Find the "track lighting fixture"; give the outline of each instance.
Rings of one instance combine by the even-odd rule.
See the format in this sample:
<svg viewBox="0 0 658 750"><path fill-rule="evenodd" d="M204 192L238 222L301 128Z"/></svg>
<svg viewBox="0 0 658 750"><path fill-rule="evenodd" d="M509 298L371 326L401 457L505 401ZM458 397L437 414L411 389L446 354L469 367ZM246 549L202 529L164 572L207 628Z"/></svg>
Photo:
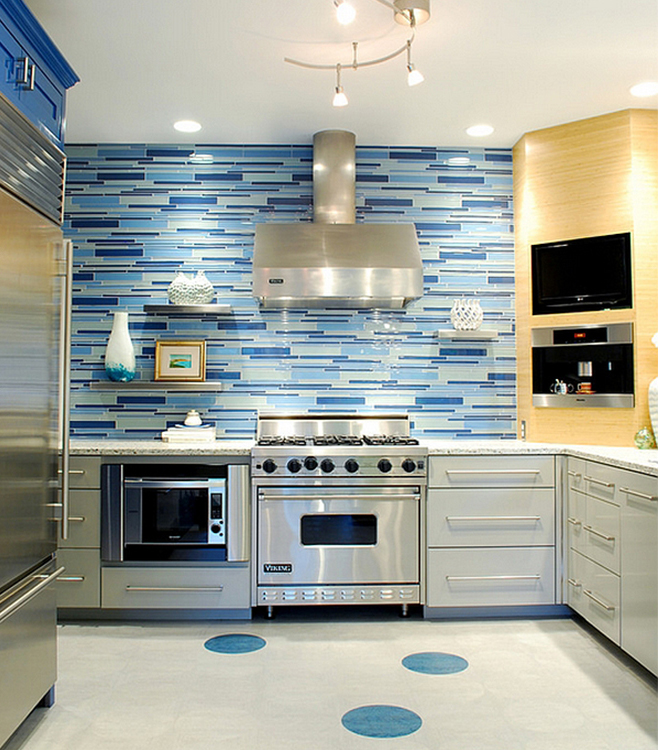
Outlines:
<svg viewBox="0 0 658 750"><path fill-rule="evenodd" d="M333 100L333 107L344 107L349 103L341 84L341 69L350 68L355 71L362 67L373 66L390 60L406 52L407 56L407 81L409 86L414 86L423 82L424 78L411 61L411 47L414 40L417 26L429 20L430 16L429 0L377 0L381 4L386 6L394 12L394 20L400 24L411 26L411 35L406 44L389 54L379 58L362 61L357 57L358 42L352 42L353 53L351 62L331 64L317 64L284 57L285 62L309 69L322 70L336 70L336 85ZM345 0L333 0L337 13L338 20L342 23L348 23L354 18L355 12L353 7Z"/></svg>
<svg viewBox="0 0 658 750"><path fill-rule="evenodd" d="M343 25L348 25L353 21L356 15L356 11L352 5L346 0L334 0L334 4L336 8L336 13L338 22Z"/></svg>

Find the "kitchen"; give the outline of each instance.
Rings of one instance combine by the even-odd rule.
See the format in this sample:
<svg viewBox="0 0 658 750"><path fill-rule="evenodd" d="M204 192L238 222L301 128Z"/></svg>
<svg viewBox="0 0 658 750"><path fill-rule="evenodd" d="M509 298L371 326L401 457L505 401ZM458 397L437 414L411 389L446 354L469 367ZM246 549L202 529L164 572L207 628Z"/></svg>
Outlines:
<svg viewBox="0 0 658 750"><path fill-rule="evenodd" d="M200 138L161 131L158 138L108 133L75 140L75 88L88 84L73 54L56 35L56 18L48 18L48 4L30 4L83 80L69 91L65 236L73 241L74 255L71 373L71 433L75 455L84 441L87 455L131 456L135 442L162 456L179 449L158 442L159 433L180 422L192 407L217 428L220 450L241 461L255 437L259 412L400 413L410 415L414 435L424 441L466 439L472 452L500 449L500 441L512 443L523 420L515 334L522 335L515 306L515 255L514 251L512 147L527 131L635 106L628 96L619 105L595 105L576 116L527 117L523 126L492 146L474 147L466 134L422 135L412 146L383 121L380 133L364 131L364 110L340 119L325 99L334 87L317 73L285 67L276 70L276 82L290 74L311 100L328 107L300 133L290 135L253 133L254 124L241 126L242 137L228 134ZM357 221L415 223L425 271L423 297L403 310L261 310L251 295L251 255L255 225L268 220L308 220L312 212L312 135L333 126L357 132ZM207 355L205 381L177 386L152 382L156 342L183 340L204 341ZM180 269L189 274L204 269L226 311L198 317L147 311L144 306L167 304L167 287ZM114 311L126 311L137 358L137 379L126 385L107 383L103 360ZM451 331L450 310L455 298L478 296L486 318L478 339L442 338ZM528 441L587 444L598 440L554 438L535 413L527 412ZM368 70L343 80L352 108L368 98ZM614 421L608 444L629 446L640 424L617 437ZM413 53L420 69L424 27L418 27ZM279 56L314 57L285 44ZM656 367L656 353L643 344L648 369ZM388 15L371 0L370 18ZM388 66L381 66L384 86L392 72ZM643 411L632 419L648 420L645 394ZM394 28L387 43L406 36ZM574 430L584 418L573 410ZM623 309L610 317L626 321ZM85 18L80 7L69 18ZM425 143L470 144L443 147ZM648 459L640 468L652 471ZM285 620L279 613L272 624Z"/></svg>

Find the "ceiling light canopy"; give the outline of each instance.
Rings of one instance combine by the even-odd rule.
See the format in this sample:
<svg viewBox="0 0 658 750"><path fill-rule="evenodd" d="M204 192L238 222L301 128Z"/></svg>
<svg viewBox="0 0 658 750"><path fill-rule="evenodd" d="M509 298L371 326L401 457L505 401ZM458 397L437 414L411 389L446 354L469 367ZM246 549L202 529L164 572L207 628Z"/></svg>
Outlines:
<svg viewBox="0 0 658 750"><path fill-rule="evenodd" d="M201 124L195 121L191 120L181 120L174 123L173 127L178 131L188 133L198 132L202 128Z"/></svg>
<svg viewBox="0 0 658 750"><path fill-rule="evenodd" d="M475 137L482 137L490 135L494 132L494 128L492 126L485 124L478 124L470 127L466 129L466 133L470 136Z"/></svg>
<svg viewBox="0 0 658 750"><path fill-rule="evenodd" d="M362 67L373 66L390 60L406 52L407 58L407 81L409 86L414 86L423 82L424 77L411 61L411 47L415 37L416 26L426 22L430 17L429 0L395 0L391 2L387 0L376 0L381 4L386 6L393 11L395 20L401 24L411 26L411 36L404 45L389 54L379 58L363 61L358 59L358 41L352 42L352 60L348 62L329 64L319 64L297 60L286 57L283 61L305 68L319 70L336 70L337 80L332 104L336 107L345 107L349 102L341 84L340 76L342 68L350 68L355 71ZM333 0L336 7L338 20L342 23L348 23L354 18L355 10L344 0ZM341 17L350 19L343 21Z"/></svg>
<svg viewBox="0 0 658 750"><path fill-rule="evenodd" d="M635 85L630 89L630 93L634 96L643 98L658 95L658 82L647 81Z"/></svg>

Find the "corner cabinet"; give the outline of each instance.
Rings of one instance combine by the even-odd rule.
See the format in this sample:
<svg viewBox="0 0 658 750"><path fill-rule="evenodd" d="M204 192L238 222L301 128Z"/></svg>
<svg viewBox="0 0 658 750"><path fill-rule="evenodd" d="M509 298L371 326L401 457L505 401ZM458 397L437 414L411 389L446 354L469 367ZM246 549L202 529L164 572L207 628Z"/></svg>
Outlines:
<svg viewBox="0 0 658 750"><path fill-rule="evenodd" d="M66 90L75 84L79 79L21 0L0 0L0 61L3 73L0 77L0 92L44 134L63 150Z"/></svg>
<svg viewBox="0 0 658 750"><path fill-rule="evenodd" d="M429 482L426 523L427 550L426 581L426 614L440 616L450 608L546 606L556 604L556 543L555 460L553 456L430 456L429 461Z"/></svg>
<svg viewBox="0 0 658 750"><path fill-rule="evenodd" d="M658 477L618 468L592 461L569 457L567 462L566 519L567 551L565 585L565 601L579 614L653 673L658 673Z"/></svg>

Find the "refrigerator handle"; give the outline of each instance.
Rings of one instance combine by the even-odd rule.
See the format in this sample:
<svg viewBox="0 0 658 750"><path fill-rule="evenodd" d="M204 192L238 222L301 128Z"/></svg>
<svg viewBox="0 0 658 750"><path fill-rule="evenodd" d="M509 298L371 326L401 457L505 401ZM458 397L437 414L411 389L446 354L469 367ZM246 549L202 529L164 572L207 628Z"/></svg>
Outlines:
<svg viewBox="0 0 658 750"><path fill-rule="evenodd" d="M70 366L71 344L72 288L72 244L71 240L64 240L63 245L63 267L61 276L62 286L62 310L60 330L60 371L59 375L60 391L60 414L61 474L61 492L62 508L61 527L60 531L62 540L67 540L69 535L69 505L70 459L69 433L70 425Z"/></svg>
<svg viewBox="0 0 658 750"><path fill-rule="evenodd" d="M52 583L66 568L61 567L52 573L33 577L40 581L16 600L0 611L0 624L7 619L31 600L41 591Z"/></svg>

